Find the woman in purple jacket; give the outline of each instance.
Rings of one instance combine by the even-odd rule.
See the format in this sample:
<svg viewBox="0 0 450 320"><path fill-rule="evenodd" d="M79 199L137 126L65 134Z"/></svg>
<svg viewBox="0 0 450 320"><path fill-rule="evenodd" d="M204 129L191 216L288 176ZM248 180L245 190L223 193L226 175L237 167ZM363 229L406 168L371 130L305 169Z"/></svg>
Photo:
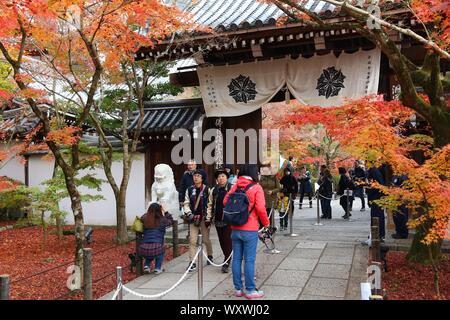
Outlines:
<svg viewBox="0 0 450 320"><path fill-rule="evenodd" d="M147 212L141 217L144 227L143 239L138 250L139 255L145 258L144 273L150 273L150 266L152 261L155 260L155 268L154 270L155 274L159 274L163 271L162 266L165 254L164 239L166 229L172 225L173 221L172 215L165 210L165 208L157 203L152 203L149 207Z"/></svg>

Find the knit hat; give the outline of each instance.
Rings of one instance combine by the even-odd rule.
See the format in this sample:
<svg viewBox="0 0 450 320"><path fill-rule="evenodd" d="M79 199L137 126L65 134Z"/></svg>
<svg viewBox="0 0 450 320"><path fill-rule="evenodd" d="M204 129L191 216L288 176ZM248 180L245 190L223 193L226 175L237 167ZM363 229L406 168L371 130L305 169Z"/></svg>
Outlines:
<svg viewBox="0 0 450 320"><path fill-rule="evenodd" d="M202 181L205 182L206 182L207 178L207 174L205 170L201 169L196 169L193 173L193 175L198 174L200 174L202 177Z"/></svg>

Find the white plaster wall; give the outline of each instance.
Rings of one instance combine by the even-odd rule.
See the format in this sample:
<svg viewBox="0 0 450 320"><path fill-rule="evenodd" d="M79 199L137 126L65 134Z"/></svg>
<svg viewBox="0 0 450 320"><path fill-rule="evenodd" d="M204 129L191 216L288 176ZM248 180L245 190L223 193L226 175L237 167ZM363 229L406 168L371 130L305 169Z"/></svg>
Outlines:
<svg viewBox="0 0 450 320"><path fill-rule="evenodd" d="M85 224L112 226L116 224L115 200L114 195L105 175L102 166L93 170L82 170L83 175L89 172L94 174L99 178L105 180L101 187L101 191L91 190L85 187L78 188L82 194L102 194L105 199L93 202L82 203L84 219ZM128 187L126 200L127 222L128 226L132 224L136 215L141 216L145 211L145 164L144 155L140 153L136 153L132 166ZM53 173L54 160L47 160L42 158L42 155L34 155L29 157L29 185L44 187L40 184L46 180L51 178ZM16 159L11 159L6 165L0 168L0 175L4 175L20 181L25 182L24 164ZM68 212L66 219L67 224L73 224L74 220L69 199L67 198L60 203L62 209ZM112 168L112 172L119 186L122 178L122 161L113 162ZM5 148L3 144L0 148Z"/></svg>
<svg viewBox="0 0 450 320"><path fill-rule="evenodd" d="M17 157L13 157L11 158L6 160L0 164L0 176L6 176L13 179L20 181L25 184L25 175L24 164L20 162L18 158ZM1 143L0 146L0 150L4 151L8 153L8 149L12 148L15 144L16 143L10 144L5 144Z"/></svg>
<svg viewBox="0 0 450 320"><path fill-rule="evenodd" d="M43 189L45 187L40 184L44 181L52 178L54 165L54 159L43 159L43 155L33 155L29 157L29 186L38 186Z"/></svg>
<svg viewBox="0 0 450 320"><path fill-rule="evenodd" d="M93 202L82 203L84 220L85 224L111 226L116 225L116 221L115 200L113 192L108 182L107 183L103 168L97 168L94 170L83 170L84 175L88 172L95 173L97 177L106 181L101 187L101 192L83 187L79 188L81 193L86 194L93 194L100 193L106 199ZM145 163L143 154L137 153L133 162L127 192L126 202L127 222L128 226L132 224L136 215L141 216L145 211ZM122 178L122 161L113 162L112 169L112 173L119 185ZM69 199L64 199L61 203L61 208L69 213L66 217L66 222L73 225L74 221Z"/></svg>

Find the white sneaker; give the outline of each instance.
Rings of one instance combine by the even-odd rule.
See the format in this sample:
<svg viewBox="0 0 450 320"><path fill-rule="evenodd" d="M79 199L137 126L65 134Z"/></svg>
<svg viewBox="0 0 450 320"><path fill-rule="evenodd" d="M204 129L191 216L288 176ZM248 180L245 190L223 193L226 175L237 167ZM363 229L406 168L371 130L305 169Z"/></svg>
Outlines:
<svg viewBox="0 0 450 320"><path fill-rule="evenodd" d="M366 240L361 242L361 244L367 246L365 245L370 246L371 246L371 239L370 238Z"/></svg>
<svg viewBox="0 0 450 320"><path fill-rule="evenodd" d="M155 269L154 272L157 276L158 275L162 273L163 271L163 269Z"/></svg>
<svg viewBox="0 0 450 320"><path fill-rule="evenodd" d="M144 273L146 274L150 274L150 268L147 266L145 266L143 270Z"/></svg>
<svg viewBox="0 0 450 320"><path fill-rule="evenodd" d="M256 289L250 292L246 293L245 297L248 299L260 298L264 297L264 292L260 290Z"/></svg>

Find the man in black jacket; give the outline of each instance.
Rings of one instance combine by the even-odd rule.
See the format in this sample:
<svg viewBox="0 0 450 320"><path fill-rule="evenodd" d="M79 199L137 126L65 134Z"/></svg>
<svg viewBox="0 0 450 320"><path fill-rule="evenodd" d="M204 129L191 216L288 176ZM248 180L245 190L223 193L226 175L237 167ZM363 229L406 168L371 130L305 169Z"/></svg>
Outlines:
<svg viewBox="0 0 450 320"><path fill-rule="evenodd" d="M369 188L365 191L367 191L368 200L368 204L370 208L371 218L377 217L379 220L379 236L382 242L384 241L385 233L385 221L384 210L373 201L380 199L383 195L379 189L373 188ZM375 181L380 184L385 185L385 180L382 173L381 168L377 168L374 166L368 170L368 177L369 183Z"/></svg>
<svg viewBox="0 0 450 320"><path fill-rule="evenodd" d="M193 172L196 170L197 166L196 161L192 159L188 161L187 166L187 170L183 174L179 187L179 199L180 207L182 207L184 203L186 190L191 186L194 184L193 179Z"/></svg>
<svg viewBox="0 0 450 320"><path fill-rule="evenodd" d="M284 176L281 178L280 183L282 186L282 188L286 189L287 193L286 195L288 196L290 195L291 197L290 210L292 210L292 214L294 209L293 205L295 197L298 192L298 184L297 180L293 175L290 169L286 168L284 170Z"/></svg>
<svg viewBox="0 0 450 320"><path fill-rule="evenodd" d="M355 192L354 196L360 198L361 200L361 207L360 211L365 211L364 185L366 182L367 175L366 172L362 166L360 162L361 161L356 160L354 164L354 168L350 171L350 175L352 179L355 184Z"/></svg>
<svg viewBox="0 0 450 320"><path fill-rule="evenodd" d="M347 174L347 170L343 167L339 167L338 170L340 175L340 179L338 185L338 189L337 194L340 195L340 204L344 210L345 214L341 217L348 220L351 215L348 211L350 211L350 204L353 200L353 193L355 188L353 183Z"/></svg>

